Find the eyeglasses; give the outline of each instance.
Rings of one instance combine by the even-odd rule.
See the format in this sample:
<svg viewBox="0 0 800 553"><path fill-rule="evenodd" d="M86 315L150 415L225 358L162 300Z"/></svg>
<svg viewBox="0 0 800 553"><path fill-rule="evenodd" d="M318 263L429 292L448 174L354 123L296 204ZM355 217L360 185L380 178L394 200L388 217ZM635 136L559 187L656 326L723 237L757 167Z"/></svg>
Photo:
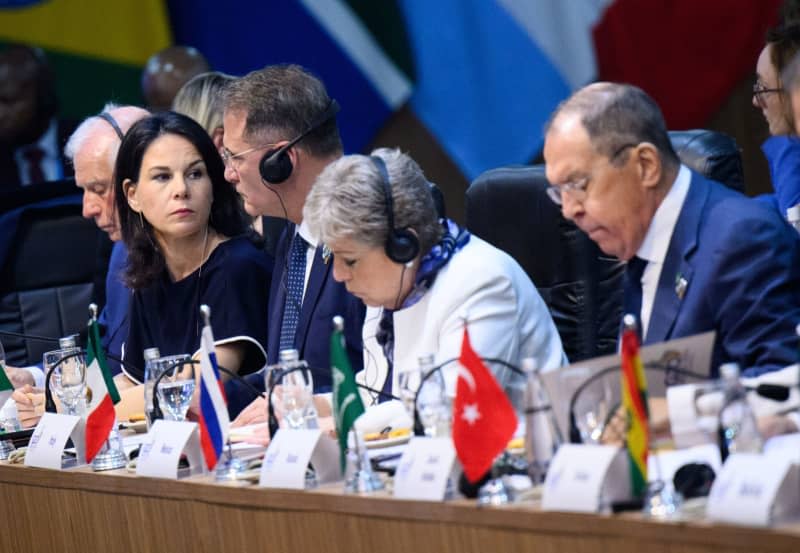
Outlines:
<svg viewBox="0 0 800 553"><path fill-rule="evenodd" d="M559 185L548 185L546 191L550 199L557 205L561 206L563 203L563 193L569 193L573 200L580 202L584 201L587 196L587 191L588 185L591 180L591 176L587 176ZM609 164L613 162L626 149L635 147L639 144L627 143L618 148L608 159Z"/></svg>
<svg viewBox="0 0 800 553"><path fill-rule="evenodd" d="M758 104L763 107L763 101L764 103L763 95L771 93L777 93L785 91L783 88L767 88L762 82L756 81L753 86L753 90L752 94Z"/></svg>
<svg viewBox="0 0 800 553"><path fill-rule="evenodd" d="M223 146L220 154L225 165L234 169L234 170L238 170L241 160L248 154L255 151L275 146L278 144L276 143L269 143L264 145L253 147L238 153L233 153L227 148Z"/></svg>

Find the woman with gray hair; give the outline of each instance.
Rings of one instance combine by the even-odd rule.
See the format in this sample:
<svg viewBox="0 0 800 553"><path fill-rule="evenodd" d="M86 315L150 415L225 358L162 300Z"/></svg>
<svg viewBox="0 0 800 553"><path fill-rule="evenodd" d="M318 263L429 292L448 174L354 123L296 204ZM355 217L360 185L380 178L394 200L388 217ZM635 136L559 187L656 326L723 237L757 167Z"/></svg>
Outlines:
<svg viewBox="0 0 800 553"><path fill-rule="evenodd" d="M397 373L417 366L420 356L433 354L437 363L459 357L465 323L474 349L482 357L497 358L516 365L524 358L531 357L539 368L554 369L566 363L566 357L549 311L527 275L514 259L447 219L438 219L429 184L416 162L398 150L378 149L370 156L348 155L330 164L319 176L306 201L303 215L314 233L332 251L334 278L368 306L364 328L364 369L356 377L363 383L386 392L397 389ZM454 395L457 367L452 363L443 369L448 395ZM508 386L511 375L494 372L502 386Z"/></svg>

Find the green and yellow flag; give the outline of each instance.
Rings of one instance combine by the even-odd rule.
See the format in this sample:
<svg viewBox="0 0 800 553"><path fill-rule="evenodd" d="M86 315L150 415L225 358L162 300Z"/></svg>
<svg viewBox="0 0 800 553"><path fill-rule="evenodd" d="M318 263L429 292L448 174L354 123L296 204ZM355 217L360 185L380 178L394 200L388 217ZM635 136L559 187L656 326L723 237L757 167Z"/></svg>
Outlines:
<svg viewBox="0 0 800 553"><path fill-rule="evenodd" d="M649 447L649 418L647 398L647 385L643 366L639 354L639 345L636 330L630 328L623 331L621 357L622 355L622 404L626 414L627 422L627 427L625 443L630 463L630 470L633 496L640 497L645 493L647 481L647 463Z"/></svg>
<svg viewBox="0 0 800 553"><path fill-rule="evenodd" d="M12 394L14 389L12 384L5 371L5 365L4 358L0 357L0 409ZM2 346L0 346L0 352L2 352ZM2 431L1 427L0 431Z"/></svg>
<svg viewBox="0 0 800 553"><path fill-rule="evenodd" d="M341 469L343 474L346 466L346 454L348 443L348 435L356 419L365 411L363 403L357 389L352 369L346 352L342 318L338 316L334 318L334 330L331 337L330 352L333 386L333 408L334 420L340 447L340 457Z"/></svg>

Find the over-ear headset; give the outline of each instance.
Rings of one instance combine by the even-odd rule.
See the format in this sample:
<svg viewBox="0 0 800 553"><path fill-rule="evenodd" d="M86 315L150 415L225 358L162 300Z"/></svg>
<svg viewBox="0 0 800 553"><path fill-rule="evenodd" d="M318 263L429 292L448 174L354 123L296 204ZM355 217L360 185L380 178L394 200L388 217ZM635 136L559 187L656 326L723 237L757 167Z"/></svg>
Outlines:
<svg viewBox="0 0 800 553"><path fill-rule="evenodd" d="M370 156L380 175L385 197L388 225L388 233L385 245L385 251L387 256L394 262L404 264L412 262L418 255L420 248L419 240L416 235L407 229L400 229L395 227L393 204L391 185L387 169L384 160L377 156Z"/></svg>
<svg viewBox="0 0 800 553"><path fill-rule="evenodd" d="M293 165L291 159L288 154L288 150L309 134L314 131L333 118L338 112L340 108L338 104L334 99L330 99L325 109L311 123L306 130L285 145L279 148L271 149L265 152L259 163L259 169L261 177L266 183L273 184L279 184L287 180L290 176L293 170Z"/></svg>
<svg viewBox="0 0 800 553"><path fill-rule="evenodd" d="M106 121L113 129L121 142L124 138L124 134L121 129L117 122L110 113L106 112L102 112L96 116Z"/></svg>

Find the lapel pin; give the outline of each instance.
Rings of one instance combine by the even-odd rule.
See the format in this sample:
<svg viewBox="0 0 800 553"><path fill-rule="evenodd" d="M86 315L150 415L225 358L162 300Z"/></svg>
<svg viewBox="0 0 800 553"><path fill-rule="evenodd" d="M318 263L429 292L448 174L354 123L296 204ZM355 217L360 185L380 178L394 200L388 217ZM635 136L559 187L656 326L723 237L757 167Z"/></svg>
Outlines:
<svg viewBox="0 0 800 553"><path fill-rule="evenodd" d="M681 300L684 298L688 285L688 281L679 273L676 277L675 286L675 292L678 298Z"/></svg>
<svg viewBox="0 0 800 553"><path fill-rule="evenodd" d="M327 244L323 244L322 249L322 257L325 265L326 264L327 265L329 261L332 254L332 252L330 248Z"/></svg>

